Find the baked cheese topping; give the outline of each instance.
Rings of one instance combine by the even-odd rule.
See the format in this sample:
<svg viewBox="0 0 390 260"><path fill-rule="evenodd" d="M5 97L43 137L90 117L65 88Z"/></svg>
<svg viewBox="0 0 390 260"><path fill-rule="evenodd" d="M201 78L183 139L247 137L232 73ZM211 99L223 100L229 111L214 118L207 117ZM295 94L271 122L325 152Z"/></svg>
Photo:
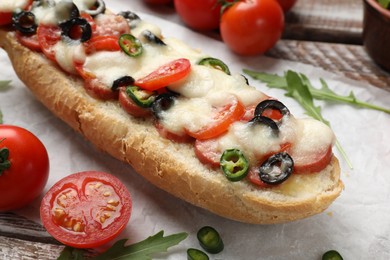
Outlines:
<svg viewBox="0 0 390 260"><path fill-rule="evenodd" d="M0 11L3 12L12 12L15 10L24 8L28 5L30 1L28 0L1 0L0 3Z"/></svg>
<svg viewBox="0 0 390 260"><path fill-rule="evenodd" d="M230 104L239 103L246 108L255 106L260 102L270 98L254 87L249 85L244 77L239 74L230 75L218 69L209 66L199 65L199 61L209 56L197 50L193 49L181 41L173 38L163 38L163 45L152 42L144 36L146 31L162 38L160 27L142 20L129 22L112 14L99 14L94 18L98 28L95 33L105 35L113 33L117 37L124 33L130 33L139 39L142 43L142 54L134 58L121 51L98 51L87 55L84 45L71 43L61 40L54 45L55 57L61 68L72 74L78 74L74 67L75 63L83 64L83 69L97 78L103 84L110 88L116 80L124 76L130 76L136 80L146 76L161 66L182 58L188 59L191 64L191 71L186 77L171 84L166 88L178 94L170 108L162 111L159 116L159 122L167 131L179 135L185 135L187 131L192 132L197 132L214 124L221 109ZM216 137L217 149L222 152L234 148L243 151L249 160L251 165L256 165L267 156L277 153L285 146L291 146L291 153L302 161L310 161L314 154L323 154L335 143L335 137L331 129L325 124L313 119L298 119L288 113L279 121L277 134L267 125L250 123L246 120L239 120L232 123L225 133ZM50 24L59 24L58 16L54 5L37 6L32 9L39 23ZM79 0L74 2L80 11L88 9L95 4L95 0ZM0 10L6 10L27 2L19 0L12 5L3 1L0 5ZM114 32L121 32L117 36ZM59 4L60 0L54 1ZM103 26L107 22L107 27Z"/></svg>

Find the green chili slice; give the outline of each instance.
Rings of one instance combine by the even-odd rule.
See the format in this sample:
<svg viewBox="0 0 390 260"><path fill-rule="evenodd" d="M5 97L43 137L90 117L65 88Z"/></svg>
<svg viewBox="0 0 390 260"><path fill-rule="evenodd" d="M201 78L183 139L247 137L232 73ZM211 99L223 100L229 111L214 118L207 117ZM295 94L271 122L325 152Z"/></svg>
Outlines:
<svg viewBox="0 0 390 260"><path fill-rule="evenodd" d="M249 165L248 161L240 150L236 149L228 149L226 150L225 150L221 157L220 162L220 166L223 172L228 179L233 182L242 180L247 174L248 173Z"/></svg>
<svg viewBox="0 0 390 260"><path fill-rule="evenodd" d="M210 57L206 58L205 58L199 61L198 64L201 65L207 66L216 69L218 69L224 72L229 75L231 75L230 71L228 67L225 63L218 59Z"/></svg>
<svg viewBox="0 0 390 260"><path fill-rule="evenodd" d="M340 253L335 250L330 250L323 254L322 259L323 260L343 260L342 255L341 257Z"/></svg>
<svg viewBox="0 0 390 260"><path fill-rule="evenodd" d="M198 231L197 236L197 237L202 248L209 253L216 254L220 252L224 249L224 244L218 232L213 228L209 226L204 226Z"/></svg>
<svg viewBox="0 0 390 260"><path fill-rule="evenodd" d="M187 260L209 260L209 256L208 258L207 254L200 250L193 248L189 248L187 251Z"/></svg>
<svg viewBox="0 0 390 260"><path fill-rule="evenodd" d="M144 108L148 108L152 106L152 104L156 98L158 93L155 91L150 91L142 89L136 86L127 86L126 91L127 95L139 106Z"/></svg>
<svg viewBox="0 0 390 260"><path fill-rule="evenodd" d="M143 51L142 43L134 36L130 34L122 34L119 39L118 41L121 48L126 54L132 57L135 57L140 56Z"/></svg>

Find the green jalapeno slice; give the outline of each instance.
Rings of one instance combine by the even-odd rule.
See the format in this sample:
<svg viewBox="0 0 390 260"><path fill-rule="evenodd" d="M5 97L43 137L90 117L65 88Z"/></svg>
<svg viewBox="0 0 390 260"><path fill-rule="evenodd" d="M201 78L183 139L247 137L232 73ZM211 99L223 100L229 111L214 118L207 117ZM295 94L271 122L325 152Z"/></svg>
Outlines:
<svg viewBox="0 0 390 260"><path fill-rule="evenodd" d="M213 228L209 226L204 226L199 231L198 230L197 237L202 248L206 251L213 254L216 254L220 252L224 249L224 244L218 232Z"/></svg>
<svg viewBox="0 0 390 260"><path fill-rule="evenodd" d="M343 260L342 255L341 257L340 253L335 250L330 250L323 254L322 259L323 260Z"/></svg>
<svg viewBox="0 0 390 260"><path fill-rule="evenodd" d="M130 34L122 34L119 39L118 41L121 48L126 54L132 57L137 57L141 55L143 51L142 43L134 36Z"/></svg>
<svg viewBox="0 0 390 260"><path fill-rule="evenodd" d="M136 86L127 86L126 91L127 95L139 106L144 108L148 108L152 106L152 104L156 98L157 97L157 93L156 91L152 91L144 90Z"/></svg>
<svg viewBox="0 0 390 260"><path fill-rule="evenodd" d="M224 72L229 75L231 75L230 71L228 67L225 63L218 59L210 57L206 58L205 58L199 61L198 64L201 65L207 66L216 69L218 69Z"/></svg>
<svg viewBox="0 0 390 260"><path fill-rule="evenodd" d="M221 157L220 162L220 166L223 172L228 179L233 182L242 180L247 174L248 173L249 165L248 161L240 150L236 149L228 149L226 150L225 150Z"/></svg>
<svg viewBox="0 0 390 260"><path fill-rule="evenodd" d="M209 260L209 256L208 258L207 254L200 250L193 248L189 248L187 251L187 260Z"/></svg>

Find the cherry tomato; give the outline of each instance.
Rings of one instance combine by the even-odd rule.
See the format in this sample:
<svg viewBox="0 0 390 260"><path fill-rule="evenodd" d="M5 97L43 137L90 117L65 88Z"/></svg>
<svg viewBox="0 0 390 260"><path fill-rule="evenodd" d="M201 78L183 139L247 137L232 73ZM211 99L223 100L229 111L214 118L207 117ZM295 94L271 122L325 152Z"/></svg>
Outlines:
<svg viewBox="0 0 390 260"><path fill-rule="evenodd" d="M40 195L47 182L49 171L49 160L46 148L40 140L32 133L24 128L8 125L0 125L0 211L5 211L17 209L27 205ZM7 168L7 162L11 163Z"/></svg>
<svg viewBox="0 0 390 260"><path fill-rule="evenodd" d="M281 36L284 28L284 16L283 11L278 3L274 0L244 0L236 3L224 11L221 18L220 30L222 39L228 46L231 50L241 55L255 55L262 54L274 46Z"/></svg>
<svg viewBox="0 0 390 260"><path fill-rule="evenodd" d="M155 5L153 4L159 5L168 4L172 3L173 0L144 0L144 2L148 4L152 4Z"/></svg>
<svg viewBox="0 0 390 260"><path fill-rule="evenodd" d="M211 30L219 28L220 17L221 5L217 0L196 0L198 1L190 0L174 0L175 9L178 14L185 24L191 28L197 30Z"/></svg>
<svg viewBox="0 0 390 260"><path fill-rule="evenodd" d="M186 77L190 73L191 69L191 65L189 60L184 58L180 58L172 61L166 64L161 66L157 69L148 75L142 78L135 81L134 85L138 86L144 89L152 91L160 89L169 85L170 84L180 80Z"/></svg>
<svg viewBox="0 0 390 260"><path fill-rule="evenodd" d="M89 41L85 43L86 47L86 53L89 54L99 51L120 51L121 49L118 42L118 38L115 36L93 36Z"/></svg>
<svg viewBox="0 0 390 260"><path fill-rule="evenodd" d="M130 218L132 207L132 200L129 192L119 179L110 174L96 171L86 171L70 175L60 180L47 192L42 201L40 209L40 214L42 222L49 234L62 243L69 246L77 248L94 248L105 244L115 238L126 226Z"/></svg>
<svg viewBox="0 0 390 260"><path fill-rule="evenodd" d="M37 29L37 33L38 41L40 45L42 50L46 57L53 61L56 61L55 56L55 54L54 45L61 40L61 30L58 26L46 25L40 24Z"/></svg>
<svg viewBox="0 0 390 260"><path fill-rule="evenodd" d="M36 34L30 35L25 35L19 32L16 32L16 37L21 44L31 50L39 52L41 51L41 47L39 43L38 38Z"/></svg>
<svg viewBox="0 0 390 260"><path fill-rule="evenodd" d="M289 11L296 3L297 0L277 0L281 6L283 10L285 13Z"/></svg>
<svg viewBox="0 0 390 260"><path fill-rule="evenodd" d="M91 96L101 100L108 100L117 99L118 97L118 91L113 91L110 86L108 86L102 82L97 78L92 78L90 79L85 79L84 82L84 87L88 94L92 95Z"/></svg>
<svg viewBox="0 0 390 260"><path fill-rule="evenodd" d="M123 87L119 89L119 102L122 108L129 114L136 117L146 117L151 115L152 114L150 110L139 106L127 95L126 91L127 90Z"/></svg>
<svg viewBox="0 0 390 260"><path fill-rule="evenodd" d="M215 108L216 112L214 116L214 123L196 131L192 131L186 130L189 135L197 139L202 140L213 138L222 134L226 132L230 125L241 118L245 112L245 108L239 100L233 95L229 103L221 107Z"/></svg>
<svg viewBox="0 0 390 260"><path fill-rule="evenodd" d="M253 184L259 187L264 188L268 188L273 186L264 182L260 179L259 172L259 167L251 167L247 175L247 179Z"/></svg>

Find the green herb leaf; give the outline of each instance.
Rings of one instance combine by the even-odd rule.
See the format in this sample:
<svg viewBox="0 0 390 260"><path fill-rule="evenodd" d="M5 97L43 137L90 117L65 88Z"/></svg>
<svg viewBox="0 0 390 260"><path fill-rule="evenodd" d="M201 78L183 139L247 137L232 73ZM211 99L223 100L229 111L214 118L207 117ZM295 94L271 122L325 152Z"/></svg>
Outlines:
<svg viewBox="0 0 390 260"><path fill-rule="evenodd" d="M85 250L81 249L74 248L66 246L61 253L57 260L82 260L86 259L84 257Z"/></svg>
<svg viewBox="0 0 390 260"><path fill-rule="evenodd" d="M379 4L384 8L386 9L390 9L390 0L378 0Z"/></svg>
<svg viewBox="0 0 390 260"><path fill-rule="evenodd" d="M4 81L0 81L0 90L2 90L2 91L6 89L10 86L10 82L12 81L8 80L7 81L3 80Z"/></svg>
<svg viewBox="0 0 390 260"><path fill-rule="evenodd" d="M167 249L178 244L182 241L187 238L188 234L184 232L163 237L165 231L161 231L156 234L140 242L127 246L125 245L128 239L123 239L116 242L112 247L102 254L92 259L95 260L103 260L110 259L123 260L127 259L136 260L152 260L151 255L157 253L163 252L167 252Z"/></svg>
<svg viewBox="0 0 390 260"><path fill-rule="evenodd" d="M350 93L348 96L343 96L336 93L329 88L326 82L322 79L320 79L321 85L320 89L314 87L304 74L299 74L305 81L309 90L311 94L314 99L328 101L344 103L353 105L358 107L363 108L371 109L381 111L390 114L390 108L386 108L371 104L357 99L352 91ZM248 70L244 70L244 72L253 78L261 81L267 84L269 87L287 90L287 82L285 77L267 73Z"/></svg>
<svg viewBox="0 0 390 260"><path fill-rule="evenodd" d="M244 70L244 72L254 78L264 82L270 87L272 87L286 90L287 91L285 95L294 98L305 110L306 114L330 126L330 123L322 116L321 112L321 108L315 105L313 99L314 96L312 91L314 88L311 83L309 79L304 75L290 70L286 72L284 77L276 75L259 72ZM338 141L336 139L336 146L339 151L351 169L353 168L351 163L348 158L345 152ZM322 93L333 93L322 79ZM349 98L356 100L352 93Z"/></svg>

